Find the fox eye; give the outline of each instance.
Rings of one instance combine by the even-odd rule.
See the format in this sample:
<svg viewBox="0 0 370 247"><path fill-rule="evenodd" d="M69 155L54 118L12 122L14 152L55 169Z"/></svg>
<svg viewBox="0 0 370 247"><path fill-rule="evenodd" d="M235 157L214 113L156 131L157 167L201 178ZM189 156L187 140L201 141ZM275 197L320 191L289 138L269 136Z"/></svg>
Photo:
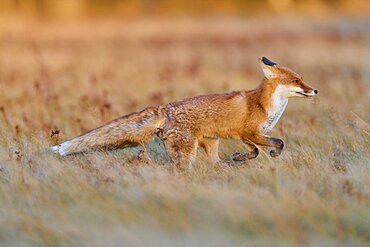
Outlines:
<svg viewBox="0 0 370 247"><path fill-rule="evenodd" d="M293 79L292 82L297 83L301 80L299 79L295 78L297 79Z"/></svg>

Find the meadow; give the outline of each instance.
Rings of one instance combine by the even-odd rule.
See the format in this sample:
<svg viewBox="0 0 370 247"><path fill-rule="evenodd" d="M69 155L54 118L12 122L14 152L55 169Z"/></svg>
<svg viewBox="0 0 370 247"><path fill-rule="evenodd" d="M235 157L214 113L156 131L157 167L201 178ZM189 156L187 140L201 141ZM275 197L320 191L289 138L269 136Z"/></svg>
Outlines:
<svg viewBox="0 0 370 247"><path fill-rule="evenodd" d="M85 20L63 23L56 21L17 20L0 22L0 246L369 246L370 240L370 25L369 20L343 19L308 20L300 19L282 19L270 22L263 19L227 18L182 19L158 18L137 20ZM281 156L273 159L263 147L257 159L225 167L211 165L201 150L193 171L181 171L171 166L162 155L164 149L158 142L142 147L58 158L44 149L125 114L140 110L149 105L158 105L195 95L255 88L263 77L257 58L266 56L299 72L308 84L318 89L319 93L314 99L291 99L286 111L271 134L285 140L285 148ZM228 161L232 153L246 150L239 141L223 140L220 149L221 159Z"/></svg>

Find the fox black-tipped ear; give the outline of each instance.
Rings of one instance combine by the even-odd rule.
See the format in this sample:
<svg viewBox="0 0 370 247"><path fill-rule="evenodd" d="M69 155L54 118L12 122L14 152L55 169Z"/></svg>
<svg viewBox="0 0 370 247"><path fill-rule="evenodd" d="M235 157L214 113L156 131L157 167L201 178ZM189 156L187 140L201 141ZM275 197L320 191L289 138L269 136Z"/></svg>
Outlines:
<svg viewBox="0 0 370 247"><path fill-rule="evenodd" d="M266 57L262 57L261 61L266 65L271 66L273 66L277 64L271 61L267 58Z"/></svg>
<svg viewBox="0 0 370 247"><path fill-rule="evenodd" d="M259 58L260 64L262 68L264 74L266 78L270 78L277 77L279 74L279 70L276 65L278 65L277 64L271 61L265 57L261 57L263 58Z"/></svg>

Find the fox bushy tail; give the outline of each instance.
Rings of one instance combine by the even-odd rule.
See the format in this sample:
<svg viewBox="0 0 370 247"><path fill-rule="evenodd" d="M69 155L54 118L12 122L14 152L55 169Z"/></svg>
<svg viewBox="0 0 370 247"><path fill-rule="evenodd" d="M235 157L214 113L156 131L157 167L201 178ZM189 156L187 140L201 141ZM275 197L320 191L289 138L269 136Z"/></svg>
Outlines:
<svg viewBox="0 0 370 247"><path fill-rule="evenodd" d="M139 112L135 112L118 118L104 125L79 136L52 147L51 148L52 151L61 155L66 155L86 152L90 150L97 150L101 149L134 146L144 143L150 142L153 138L157 128L161 128L164 123L165 118L162 107L149 107Z"/></svg>

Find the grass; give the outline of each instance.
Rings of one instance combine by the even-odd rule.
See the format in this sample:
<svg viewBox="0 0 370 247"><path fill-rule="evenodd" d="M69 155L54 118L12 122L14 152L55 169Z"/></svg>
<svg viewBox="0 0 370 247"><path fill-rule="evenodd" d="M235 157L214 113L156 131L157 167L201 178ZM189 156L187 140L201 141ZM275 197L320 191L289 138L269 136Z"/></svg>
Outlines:
<svg viewBox="0 0 370 247"><path fill-rule="evenodd" d="M210 246L367 246L370 241L370 174L369 99L370 67L368 62L370 34L367 20L289 21L282 20L267 24L260 20L229 19L185 20L168 20L130 21L83 21L71 24L0 21L0 245L5 246ZM292 99L282 118L271 134L285 139L286 148L280 157L272 159L262 149L258 158L239 166L224 168L211 165L200 150L196 167L191 171L180 171L171 167L161 155L163 151L157 142L143 147L62 158L43 151L47 147L97 126L113 118L142 108L200 94L252 88L258 85L262 75L256 58L264 55L303 74L306 81L321 92L314 100ZM238 141L223 140L219 156L227 160L233 152L245 150Z"/></svg>

